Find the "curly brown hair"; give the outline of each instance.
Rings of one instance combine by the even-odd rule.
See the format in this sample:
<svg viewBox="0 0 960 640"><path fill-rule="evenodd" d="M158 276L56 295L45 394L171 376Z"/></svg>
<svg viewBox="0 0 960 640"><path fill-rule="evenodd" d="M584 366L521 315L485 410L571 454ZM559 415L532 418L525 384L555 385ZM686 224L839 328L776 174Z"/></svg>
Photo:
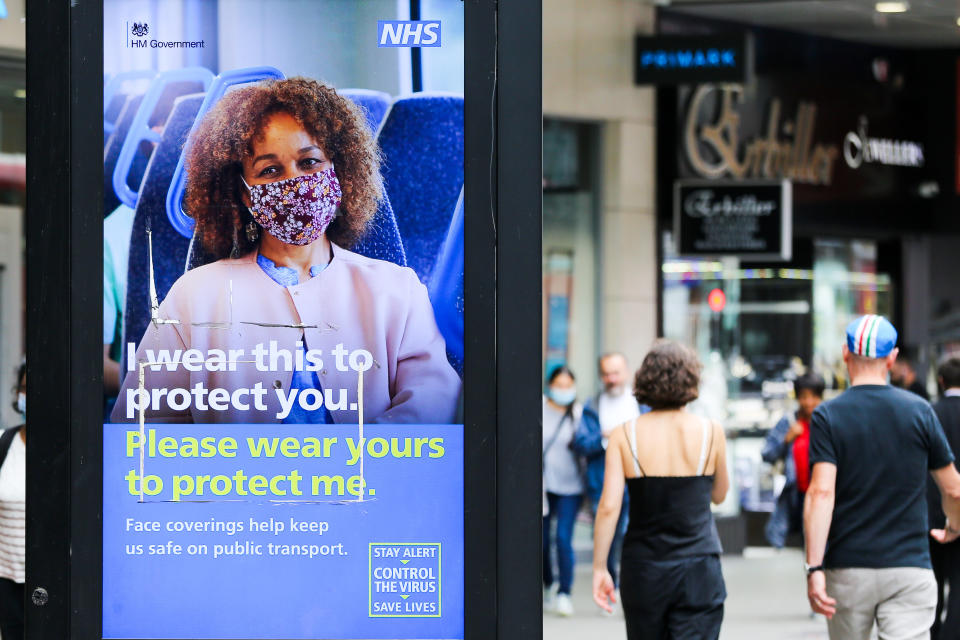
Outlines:
<svg viewBox="0 0 960 640"><path fill-rule="evenodd" d="M243 229L253 219L243 202L242 160L252 153L252 143L269 117L277 113L285 113L291 116L318 142L334 165L343 192L339 213L325 233L331 242L350 249L363 235L369 222L375 213L383 191L379 152L361 111L352 101L339 95L333 88L308 78L295 77L290 79L264 81L229 92L205 115L187 142L186 155L187 183L185 200L186 212L196 221L196 233L206 253L213 259L246 254L258 244L248 239Z"/></svg>
<svg viewBox="0 0 960 640"><path fill-rule="evenodd" d="M698 397L698 392L702 365L693 350L686 346L670 340L658 339L647 354L635 376L634 395L639 403L648 405L652 410L676 409L681 408Z"/></svg>

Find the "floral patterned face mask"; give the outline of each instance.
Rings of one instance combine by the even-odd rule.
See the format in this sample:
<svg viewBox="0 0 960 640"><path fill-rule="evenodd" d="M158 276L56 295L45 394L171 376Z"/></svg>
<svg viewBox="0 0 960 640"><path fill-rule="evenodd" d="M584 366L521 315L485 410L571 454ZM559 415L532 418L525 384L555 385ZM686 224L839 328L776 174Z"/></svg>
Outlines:
<svg viewBox="0 0 960 640"><path fill-rule="evenodd" d="M341 188L333 167L327 170L274 182L250 186L243 181L250 194L251 202L250 211L256 222L273 236L285 243L296 245L307 245L317 240L325 231L334 218L342 196Z"/></svg>

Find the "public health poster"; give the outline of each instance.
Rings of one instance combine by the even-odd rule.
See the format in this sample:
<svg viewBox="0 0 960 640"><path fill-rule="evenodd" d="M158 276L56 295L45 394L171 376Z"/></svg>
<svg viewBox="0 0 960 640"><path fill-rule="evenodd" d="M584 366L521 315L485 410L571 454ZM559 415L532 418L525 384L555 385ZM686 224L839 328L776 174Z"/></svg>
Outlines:
<svg viewBox="0 0 960 640"><path fill-rule="evenodd" d="M104 4L104 247L103 634L105 638L432 638L463 638L463 88L463 3L459 0L107 0Z"/></svg>

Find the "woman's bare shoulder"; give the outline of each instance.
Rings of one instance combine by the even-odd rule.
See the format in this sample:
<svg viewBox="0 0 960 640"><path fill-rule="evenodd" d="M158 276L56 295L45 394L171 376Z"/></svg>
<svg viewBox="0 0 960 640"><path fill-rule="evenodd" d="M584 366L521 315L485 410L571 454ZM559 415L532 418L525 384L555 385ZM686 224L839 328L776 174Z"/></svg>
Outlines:
<svg viewBox="0 0 960 640"><path fill-rule="evenodd" d="M611 446L626 446L628 443L628 434L629 430L636 428L636 424L639 419L635 419L622 424L613 430L608 438L608 448Z"/></svg>

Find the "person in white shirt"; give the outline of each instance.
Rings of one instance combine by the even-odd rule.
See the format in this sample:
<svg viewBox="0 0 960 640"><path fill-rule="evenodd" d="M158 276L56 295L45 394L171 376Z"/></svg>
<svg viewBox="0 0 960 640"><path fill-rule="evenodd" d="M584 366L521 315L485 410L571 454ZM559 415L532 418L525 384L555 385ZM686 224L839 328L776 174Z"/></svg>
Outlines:
<svg viewBox="0 0 960 640"><path fill-rule="evenodd" d="M632 393L631 374L626 356L619 352L608 352L599 357L598 366L603 390L585 404L582 417L574 442L574 450L586 458L586 491L595 518L603 486L605 466L605 454L608 437L619 426L634 419L650 409L639 404ZM628 522L628 497L625 492L623 506L608 559L608 568L615 584L619 585L619 553Z"/></svg>
<svg viewBox="0 0 960 640"><path fill-rule="evenodd" d="M24 424L3 431L0 437L0 636L5 640L22 640L24 635L25 527L25 453L26 430L25 418L26 400L26 363L21 363L17 373L14 408L24 417Z"/></svg>

